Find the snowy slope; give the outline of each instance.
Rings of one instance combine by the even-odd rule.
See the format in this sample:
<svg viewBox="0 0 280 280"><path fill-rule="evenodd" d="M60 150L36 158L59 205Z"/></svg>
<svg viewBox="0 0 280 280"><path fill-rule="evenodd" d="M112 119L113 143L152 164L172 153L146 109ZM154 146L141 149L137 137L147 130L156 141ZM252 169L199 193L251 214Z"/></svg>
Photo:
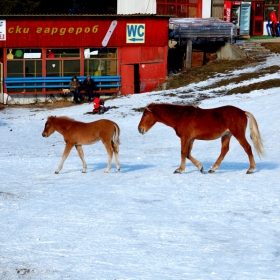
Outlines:
<svg viewBox="0 0 280 280"><path fill-rule="evenodd" d="M0 215L0 279L26 279L37 280L76 279L80 280L99 279L113 280L118 279L175 279L229 279L233 280L280 279L280 208L279 204L280 194L279 176L280 172L280 109L279 88L217 98L209 91L200 91L201 87L215 83L214 79L194 85L198 94L209 94L211 98L203 101L198 105L204 109L230 104L253 113L257 120L265 145L266 158L260 159L254 151L257 168L252 175L245 174L249 166L248 156L233 137L229 152L218 170L213 175L206 172L216 160L220 152L220 140L195 142L192 154L202 162L205 171L202 175L189 161L183 174L172 174L180 164L180 141L171 128L158 123L144 136L136 130L142 114L133 109L143 107L153 101L182 102L180 94L188 88L179 88L175 96L166 98L168 91L154 92L108 100L105 105L117 107L102 115L84 115L93 105L88 104L53 110L7 108L0 112ZM46 139L41 136L48 115L67 116L86 122L104 118L117 122L121 129L120 162L122 171L118 172L114 164L108 174L103 173L107 163L107 154L102 143L83 147L88 168L87 173L81 173L82 164L74 148L71 152L59 174L53 174L60 161L64 146L62 135L55 133ZM279 56L274 56L256 68L243 69L246 71L256 71L274 63L279 65ZM260 79L279 79L279 74L260 77ZM184 99L185 104L195 101L195 94L192 99ZM227 75L238 75L241 71L234 71ZM224 74L216 79L228 79Z"/></svg>

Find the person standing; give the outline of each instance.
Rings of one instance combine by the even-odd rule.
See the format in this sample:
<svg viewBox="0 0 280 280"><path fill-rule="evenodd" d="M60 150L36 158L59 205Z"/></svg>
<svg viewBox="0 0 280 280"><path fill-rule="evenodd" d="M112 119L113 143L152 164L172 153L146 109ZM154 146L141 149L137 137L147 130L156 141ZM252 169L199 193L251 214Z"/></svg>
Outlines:
<svg viewBox="0 0 280 280"><path fill-rule="evenodd" d="M271 33L272 37L274 37L278 36L277 27L278 22L275 10L272 10L270 13L271 29Z"/></svg>

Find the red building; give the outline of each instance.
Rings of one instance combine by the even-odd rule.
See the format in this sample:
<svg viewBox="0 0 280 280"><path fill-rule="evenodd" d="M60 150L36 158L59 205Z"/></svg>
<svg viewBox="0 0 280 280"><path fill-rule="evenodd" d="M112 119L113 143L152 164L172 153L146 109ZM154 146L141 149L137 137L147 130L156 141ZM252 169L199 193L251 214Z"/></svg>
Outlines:
<svg viewBox="0 0 280 280"><path fill-rule="evenodd" d="M184 18L201 18L202 16L202 0L156 0L157 14L174 15Z"/></svg>
<svg viewBox="0 0 280 280"><path fill-rule="evenodd" d="M142 15L128 16L107 15L97 16L41 16L0 16L2 27L0 34L0 60L3 64L3 77L23 77L30 76L36 77L61 76L108 75L121 75L121 94L141 93L153 90L157 86L164 82L167 72L168 28L169 16ZM48 89L26 89L26 91L37 93L48 93ZM4 92L8 94L10 90L6 89L4 83Z"/></svg>

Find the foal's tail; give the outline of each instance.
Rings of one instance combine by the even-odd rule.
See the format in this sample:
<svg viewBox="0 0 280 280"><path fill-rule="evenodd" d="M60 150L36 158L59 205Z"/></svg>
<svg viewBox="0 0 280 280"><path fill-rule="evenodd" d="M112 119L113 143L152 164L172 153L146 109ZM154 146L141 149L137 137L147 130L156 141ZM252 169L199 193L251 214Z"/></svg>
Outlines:
<svg viewBox="0 0 280 280"><path fill-rule="evenodd" d="M257 122L254 116L250 113L245 111L246 116L249 118L250 134L252 140L255 148L257 152L260 157L265 155L263 149L263 142L261 138L260 132L259 131Z"/></svg>
<svg viewBox="0 0 280 280"><path fill-rule="evenodd" d="M120 130L119 126L115 123L114 124L114 129L113 142L117 144L118 145L120 145Z"/></svg>

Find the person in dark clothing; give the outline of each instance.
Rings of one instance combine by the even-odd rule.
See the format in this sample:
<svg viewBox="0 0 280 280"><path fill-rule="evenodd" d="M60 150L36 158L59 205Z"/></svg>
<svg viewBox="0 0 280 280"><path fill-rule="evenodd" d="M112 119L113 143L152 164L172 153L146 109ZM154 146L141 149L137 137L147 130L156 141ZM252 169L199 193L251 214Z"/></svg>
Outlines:
<svg viewBox="0 0 280 280"><path fill-rule="evenodd" d="M174 48L169 48L168 51L168 75L172 75L177 73L176 68L177 65L176 64L177 58L176 53L176 49Z"/></svg>
<svg viewBox="0 0 280 280"><path fill-rule="evenodd" d="M83 83L83 87L87 93L89 103L90 102L91 102L94 97L95 85L95 83L89 74L86 79L85 79Z"/></svg>
<svg viewBox="0 0 280 280"><path fill-rule="evenodd" d="M69 84L70 91L73 93L74 97L73 101L74 100L77 103L79 103L84 100L84 98L82 94L80 92L80 87L81 87L80 83L75 75L71 80Z"/></svg>

